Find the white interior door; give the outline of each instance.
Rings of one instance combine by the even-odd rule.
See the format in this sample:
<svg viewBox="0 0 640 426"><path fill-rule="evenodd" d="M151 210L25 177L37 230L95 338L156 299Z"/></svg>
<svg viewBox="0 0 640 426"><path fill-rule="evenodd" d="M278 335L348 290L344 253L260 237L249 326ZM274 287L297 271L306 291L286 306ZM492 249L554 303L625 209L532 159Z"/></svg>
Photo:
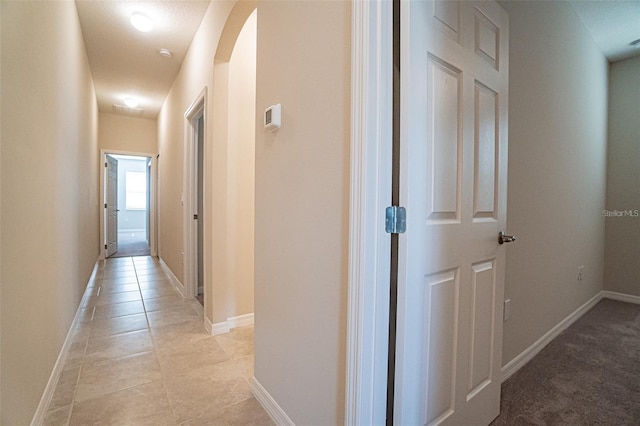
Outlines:
<svg viewBox="0 0 640 426"><path fill-rule="evenodd" d="M395 417L396 424L407 425L445 424L486 425L499 413L504 281L505 245L498 245L498 234L506 225L508 60L508 15L496 2L452 1L409 1L401 3L401 204L407 208L407 232L400 236Z"/></svg>
<svg viewBox="0 0 640 426"><path fill-rule="evenodd" d="M106 173L107 177L106 192L106 215L107 219L106 234L106 257L111 256L117 252L118 232L118 210L117 206L118 176L118 160L107 154L106 159Z"/></svg>

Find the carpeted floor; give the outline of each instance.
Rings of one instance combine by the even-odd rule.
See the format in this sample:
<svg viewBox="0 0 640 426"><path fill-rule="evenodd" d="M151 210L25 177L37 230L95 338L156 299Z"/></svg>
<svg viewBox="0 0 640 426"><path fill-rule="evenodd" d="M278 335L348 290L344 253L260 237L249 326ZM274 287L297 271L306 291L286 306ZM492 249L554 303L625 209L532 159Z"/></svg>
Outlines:
<svg viewBox="0 0 640 426"><path fill-rule="evenodd" d="M495 426L510 425L640 425L640 305L604 299L553 341L526 365L502 385L501 415L490 425Z"/></svg>
<svg viewBox="0 0 640 426"><path fill-rule="evenodd" d="M146 234L143 232L135 232L123 231L118 233L118 249L116 253L110 257L114 258L121 257L146 256L150 255L150 247L146 240Z"/></svg>

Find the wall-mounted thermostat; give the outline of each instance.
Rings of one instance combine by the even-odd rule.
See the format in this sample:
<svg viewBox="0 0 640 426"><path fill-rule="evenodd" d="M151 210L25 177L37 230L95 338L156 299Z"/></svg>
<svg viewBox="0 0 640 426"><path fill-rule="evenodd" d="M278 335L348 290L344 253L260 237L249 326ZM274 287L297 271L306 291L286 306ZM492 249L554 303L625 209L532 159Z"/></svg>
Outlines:
<svg viewBox="0 0 640 426"><path fill-rule="evenodd" d="M264 117L264 127L270 131L274 131L280 128L281 124L281 104L277 104L269 107L265 110Z"/></svg>

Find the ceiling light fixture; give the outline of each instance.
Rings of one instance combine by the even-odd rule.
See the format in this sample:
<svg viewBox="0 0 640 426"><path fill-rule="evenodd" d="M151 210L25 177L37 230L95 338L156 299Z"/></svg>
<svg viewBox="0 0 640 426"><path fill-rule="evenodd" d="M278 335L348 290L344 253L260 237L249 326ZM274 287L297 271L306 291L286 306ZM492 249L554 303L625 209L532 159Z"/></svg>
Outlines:
<svg viewBox="0 0 640 426"><path fill-rule="evenodd" d="M168 59L172 57L173 55L171 51L167 49L163 48L158 50L159 55L163 57Z"/></svg>
<svg viewBox="0 0 640 426"><path fill-rule="evenodd" d="M125 105L130 108L134 108L138 106L138 102L136 99L132 98L125 98L124 101Z"/></svg>
<svg viewBox="0 0 640 426"><path fill-rule="evenodd" d="M153 24L150 18L142 13L136 12L130 17L130 21L133 26L138 30L142 32L148 32L152 30Z"/></svg>
<svg viewBox="0 0 640 426"><path fill-rule="evenodd" d="M630 45L638 49L640 49L640 39L638 39L636 40L631 42Z"/></svg>

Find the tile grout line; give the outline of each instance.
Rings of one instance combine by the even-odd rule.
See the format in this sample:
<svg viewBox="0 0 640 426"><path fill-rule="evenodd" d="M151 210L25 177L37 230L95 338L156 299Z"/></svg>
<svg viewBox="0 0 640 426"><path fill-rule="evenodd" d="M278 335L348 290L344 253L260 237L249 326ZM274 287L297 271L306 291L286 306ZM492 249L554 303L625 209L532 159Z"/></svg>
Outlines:
<svg viewBox="0 0 640 426"><path fill-rule="evenodd" d="M157 363L160 369L160 379L159 381L161 385L166 399L173 417L174 422L177 426L177 418L175 410L170 400L168 391L165 385L165 368L159 357L156 343L156 339L153 332L152 332L147 309L144 296L143 296L137 269L134 261L134 270L136 275L136 279L141 298L148 329L152 344L152 350Z"/></svg>

